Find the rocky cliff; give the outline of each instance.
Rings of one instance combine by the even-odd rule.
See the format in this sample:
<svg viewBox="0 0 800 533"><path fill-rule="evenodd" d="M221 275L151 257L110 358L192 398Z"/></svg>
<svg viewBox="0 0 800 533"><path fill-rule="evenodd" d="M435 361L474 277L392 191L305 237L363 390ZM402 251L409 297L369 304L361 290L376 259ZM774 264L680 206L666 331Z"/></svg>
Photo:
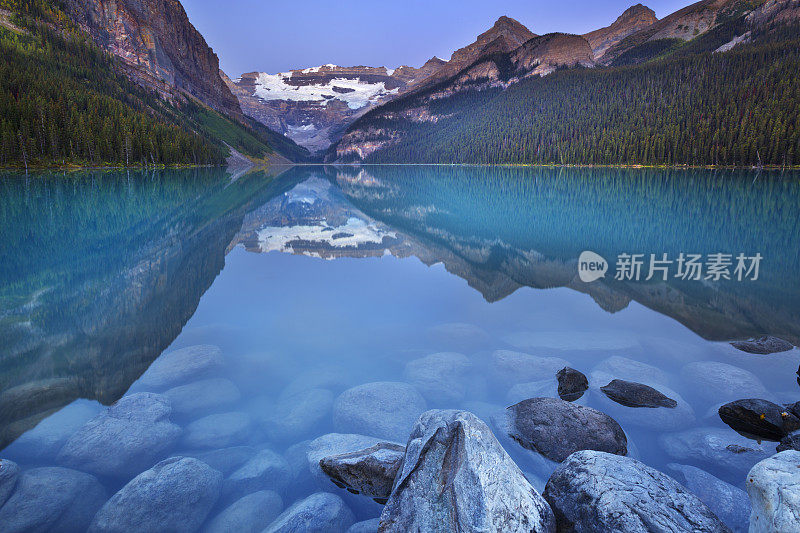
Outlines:
<svg viewBox="0 0 800 533"><path fill-rule="evenodd" d="M595 60L600 60L608 49L630 35L654 25L658 20L653 10L641 4L636 4L623 12L610 26L599 29L583 35L589 43L593 51Z"/></svg>
<svg viewBox="0 0 800 533"><path fill-rule="evenodd" d="M241 109L237 100L220 77L218 57L208 45L203 37L188 20L187 14L178 0L66 0L65 5L71 17L79 27L88 33L97 44L120 59L130 77L139 83L155 90L167 97L174 97L183 93L191 95L220 112L235 116L241 115Z"/></svg>

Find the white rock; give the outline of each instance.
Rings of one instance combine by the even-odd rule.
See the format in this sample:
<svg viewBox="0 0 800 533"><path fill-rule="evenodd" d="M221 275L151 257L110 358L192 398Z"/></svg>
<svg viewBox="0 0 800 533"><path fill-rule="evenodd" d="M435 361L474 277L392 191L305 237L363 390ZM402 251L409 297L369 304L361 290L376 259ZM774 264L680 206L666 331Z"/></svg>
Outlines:
<svg viewBox="0 0 800 533"><path fill-rule="evenodd" d="M756 464L749 472L746 483L747 492L751 500L750 533L795 533L800 531L800 451L786 450Z"/></svg>

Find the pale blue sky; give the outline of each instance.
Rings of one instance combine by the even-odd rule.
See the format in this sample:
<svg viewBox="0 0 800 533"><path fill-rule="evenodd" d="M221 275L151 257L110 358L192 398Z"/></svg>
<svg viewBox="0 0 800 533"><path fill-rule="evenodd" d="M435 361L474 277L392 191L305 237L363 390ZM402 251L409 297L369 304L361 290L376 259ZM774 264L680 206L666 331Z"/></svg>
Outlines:
<svg viewBox="0 0 800 533"><path fill-rule="evenodd" d="M454 50L472 42L477 35L488 29L499 16L506 15L518 20L536 34L558 31L580 34L610 24L624 9L637 2L630 0L405 0L399 1L387 0L279 0L181 0L191 21L219 55L223 69L234 78L247 71L277 72L329 63L347 66L359 65L395 67L404 64L419 66L434 54L446 60ZM643 3L653 9L660 18L690 3L686 0L656 0Z"/></svg>

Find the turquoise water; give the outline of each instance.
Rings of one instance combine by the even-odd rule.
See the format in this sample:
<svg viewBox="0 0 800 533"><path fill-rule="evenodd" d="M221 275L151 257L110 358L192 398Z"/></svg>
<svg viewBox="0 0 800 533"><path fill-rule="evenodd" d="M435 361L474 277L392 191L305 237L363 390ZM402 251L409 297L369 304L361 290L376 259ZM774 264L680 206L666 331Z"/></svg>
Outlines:
<svg viewBox="0 0 800 533"><path fill-rule="evenodd" d="M800 340L800 175L694 171L378 166L374 167L305 167L234 175L221 169L7 175L0 182L0 445L0 457L16 461L23 469L60 464L59 448L92 416L124 395L142 391L165 392L138 379L161 354L200 344L218 345L225 362L211 377L229 381L240 394L216 401L210 388L206 407L170 417L185 435L158 454L159 458L239 446L271 450L285 457L294 483L280 490L285 505L321 489L339 494L360 520L379 516L381 505L339 489L309 472L305 453L309 441L332 432L357 433L402 441L402 433L359 427L335 414L337 397L348 388L372 382L405 382L417 388L426 408L465 408L488 421L503 408L530 396L555 394L554 370L568 364L589 376L591 388L579 401L617 418L628 436L633 456L680 479L676 465L694 465L741 489L749 464L773 452L775 443L750 441L732 431L715 415L718 404L742 397L761 397L786 403L800 400L797 378L798 350L761 357L736 351L726 341L769 333L797 344ZM623 253L676 257L681 253L762 255L758 280L676 280L673 263L668 280L613 280L616 258ZM627 408L609 401L597 389L615 377L650 384L680 402L676 410ZM237 413L245 425L237 434L208 445L186 444L191 423L212 413ZM679 444L693 431L752 449L733 461L717 454L681 451ZM463 353L468 363L422 382L409 363L437 352ZM497 349L543 357L537 374L505 375L497 365ZM553 466L502 439L503 444L540 491ZM591 284L579 281L577 260L583 250L592 250L608 261L612 272ZM130 473L103 474L99 480L112 494L131 478Z"/></svg>

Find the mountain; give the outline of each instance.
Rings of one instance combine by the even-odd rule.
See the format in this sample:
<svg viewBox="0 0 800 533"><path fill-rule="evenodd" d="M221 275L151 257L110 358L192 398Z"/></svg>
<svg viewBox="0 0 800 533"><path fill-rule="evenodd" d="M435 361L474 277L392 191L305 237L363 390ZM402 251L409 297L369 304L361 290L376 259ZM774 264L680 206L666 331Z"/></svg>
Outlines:
<svg viewBox="0 0 800 533"><path fill-rule="evenodd" d="M598 29L583 35L592 48L595 60L601 60L607 50L629 36L650 27L658 21L653 10L641 4L636 4L623 12L610 26Z"/></svg>
<svg viewBox="0 0 800 533"><path fill-rule="evenodd" d="M758 165L786 166L799 163L800 81L794 73L800 66L798 30L800 0L704 0L657 21L651 10L634 5L611 25L582 36L553 34L532 38L510 52L505 36L468 46L470 62L449 63L418 86L359 117L326 155L326 161L385 163L481 163L701 165L751 166Z"/></svg>
<svg viewBox="0 0 800 533"><path fill-rule="evenodd" d="M354 120L370 109L396 95L438 70L445 63L434 56L420 68L405 66L394 69L367 66L345 67L330 64L275 74L256 72L246 73L236 80L232 80L223 73L222 78L239 101L245 113L275 131L283 134L312 151L324 150L339 138L344 129Z"/></svg>

